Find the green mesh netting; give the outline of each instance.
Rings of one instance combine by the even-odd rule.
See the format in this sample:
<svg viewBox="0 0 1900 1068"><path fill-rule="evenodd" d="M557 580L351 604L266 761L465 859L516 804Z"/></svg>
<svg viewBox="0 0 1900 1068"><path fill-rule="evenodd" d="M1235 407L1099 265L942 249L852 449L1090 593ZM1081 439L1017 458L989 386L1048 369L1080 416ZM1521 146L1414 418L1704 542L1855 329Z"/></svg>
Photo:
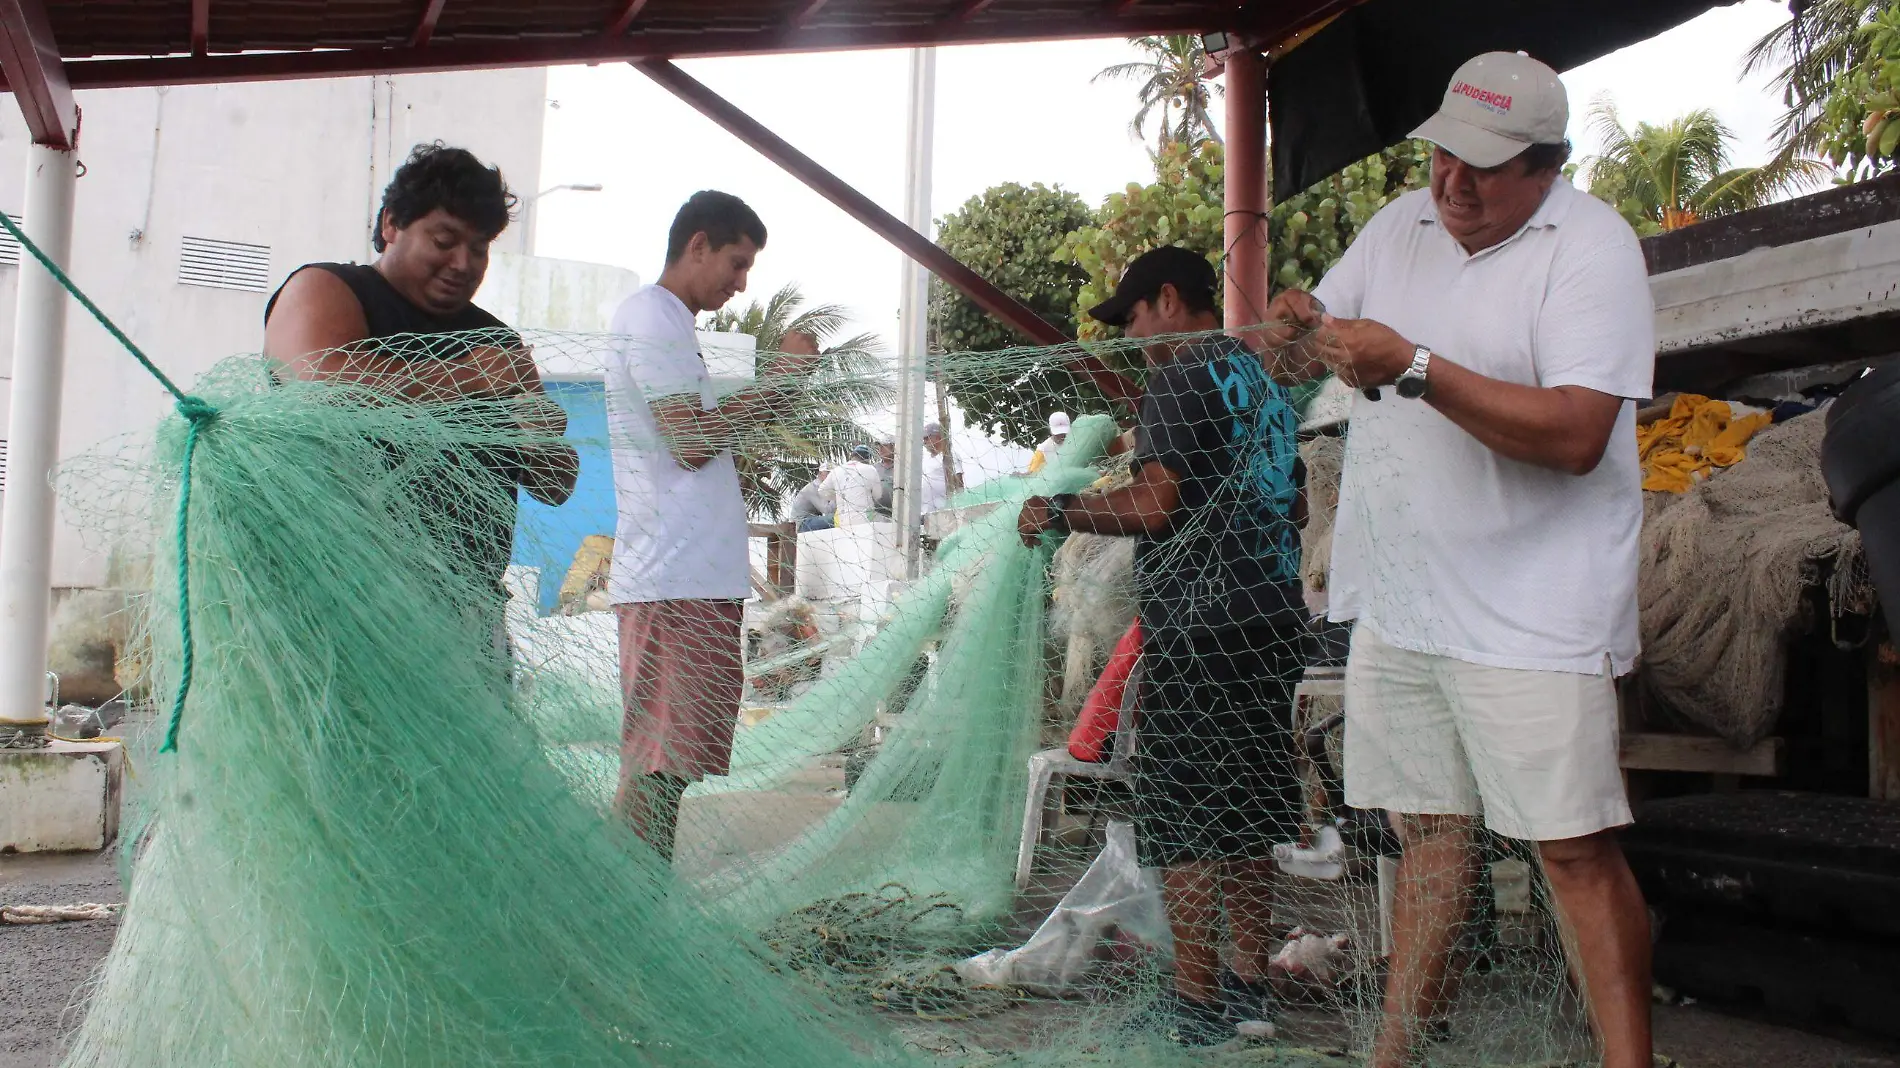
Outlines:
<svg viewBox="0 0 1900 1068"><path fill-rule="evenodd" d="M746 610L747 675L729 771L687 791L670 863L614 816L623 715L615 613L547 597L590 535L613 535L612 519L520 504L490 470L534 449L577 447L585 484L615 448L666 446L611 439L582 396L554 391L570 411L563 435L519 400L399 403L350 385L277 382L262 358L234 358L194 388L216 418L198 419L183 540L174 538L187 419L169 419L150 454L126 447L72 466L61 482L66 499L155 577L138 592L149 645L144 689L161 702L182 682L179 564L189 572L193 680L172 753L153 753L170 722L137 744L141 814L123 929L92 990L67 1063L74 1066L745 1065L953 1064L1148 1065L1200 1062L1160 1011L1171 945L1154 882L1116 848L1131 806L1127 776L1056 778L1023 884L1017 882L1031 757L1061 742L1127 617L1129 560L1081 537L1024 545L1015 518L1025 498L1125 480L1126 456L1108 452L1131 412L1081 414L1055 462L1034 476L994 478L952 501L964 524L933 547L921 577L903 581L874 524L797 538L800 572L825 566L868 580L765 589ZM1353 1064L1376 1025L1382 975L1381 832L1377 815L1343 813L1337 788L1337 698L1319 697L1275 743L1299 760L1315 827L1347 815L1352 847L1325 879L1278 875L1269 883L1276 1035L1238 1036L1212 1054L1239 1064ZM1496 840L1470 853L1471 904L1445 998L1419 1032L1429 1064L1557 1064L1590 1059L1590 1042L1535 864L1524 850ZM835 457L890 387L879 367L746 387L776 391L775 417L743 427L736 448L753 459ZM983 972L968 961L1026 942L1085 871L1123 878L1118 896L1071 902L1063 975ZM585 383L622 339L548 335L529 338L537 357ZM944 364L999 373L1048 361L1048 351L946 354ZM495 524L513 531L506 591L479 557Z"/></svg>

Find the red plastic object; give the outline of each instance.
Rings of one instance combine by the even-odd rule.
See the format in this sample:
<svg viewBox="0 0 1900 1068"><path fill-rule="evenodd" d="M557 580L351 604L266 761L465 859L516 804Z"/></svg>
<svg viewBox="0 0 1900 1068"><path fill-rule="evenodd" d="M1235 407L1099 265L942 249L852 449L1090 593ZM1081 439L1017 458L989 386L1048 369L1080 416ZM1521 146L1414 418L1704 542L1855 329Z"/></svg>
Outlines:
<svg viewBox="0 0 1900 1068"><path fill-rule="evenodd" d="M1117 731L1127 682L1140 652L1142 633L1137 619L1118 641L1101 676L1088 694L1068 742L1068 752L1077 760L1100 763L1107 758L1111 740Z"/></svg>

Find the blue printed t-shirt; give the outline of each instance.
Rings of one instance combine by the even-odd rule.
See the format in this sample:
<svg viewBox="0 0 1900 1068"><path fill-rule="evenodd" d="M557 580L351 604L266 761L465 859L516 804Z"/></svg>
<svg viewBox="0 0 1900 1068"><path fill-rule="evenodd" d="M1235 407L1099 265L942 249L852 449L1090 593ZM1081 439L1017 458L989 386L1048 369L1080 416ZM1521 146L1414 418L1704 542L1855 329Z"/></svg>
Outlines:
<svg viewBox="0 0 1900 1068"><path fill-rule="evenodd" d="M1258 357L1232 338L1194 341L1170 363L1151 374L1141 408L1136 463L1158 462L1179 477L1179 502L1168 532L1138 538L1134 565L1137 594L1144 630L1197 632L1297 624L1304 616L1299 585L1300 541L1292 516L1297 502L1297 414L1286 389L1269 378Z"/></svg>

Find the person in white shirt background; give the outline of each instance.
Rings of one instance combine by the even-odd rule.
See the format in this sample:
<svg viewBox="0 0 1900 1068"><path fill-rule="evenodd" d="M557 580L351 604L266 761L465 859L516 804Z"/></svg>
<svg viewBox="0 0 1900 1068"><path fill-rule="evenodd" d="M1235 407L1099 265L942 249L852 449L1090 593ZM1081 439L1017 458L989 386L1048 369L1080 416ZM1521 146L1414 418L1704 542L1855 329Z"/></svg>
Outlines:
<svg viewBox="0 0 1900 1068"><path fill-rule="evenodd" d="M831 528L834 504L822 487L833 467L829 462L822 462L817 469L816 476L799 490L793 497L789 507L789 517L800 532Z"/></svg>
<svg viewBox="0 0 1900 1068"><path fill-rule="evenodd" d="M1264 341L1283 344L1316 327L1317 348L1295 344L1274 358L1276 377L1295 380L1331 364L1355 395L1328 582L1330 619L1354 624L1347 674L1344 761L1348 805L1394 813L1403 844L1384 1021L1367 1065L1388 1068L1415 1064L1447 984L1448 957L1478 871L1473 838L1480 819L1495 834L1536 845L1609 1068L1650 1066L1650 927L1644 900L1613 833L1632 819L1619 769L1616 679L1638 656L1637 547L1643 508L1633 409L1652 393L1654 310L1637 236L1615 210L1565 181L1567 96L1554 70L1520 53L1492 52L1470 59L1453 76L1438 112L1411 135L1435 143L1430 188L1402 195L1373 218L1312 295L1286 290L1269 306Z"/></svg>
<svg viewBox="0 0 1900 1068"><path fill-rule="evenodd" d="M748 273L767 238L763 222L738 196L704 190L690 197L670 226L665 266L657 283L641 288L623 302L612 320L617 342L609 357L605 375L618 519L609 590L618 619L625 722L615 812L664 856L671 857L681 797L692 781L727 772L742 690L742 608L750 592L747 517L733 451L739 436L796 405L793 394L817 362L811 354L783 353L761 361L758 384L722 399L716 396L694 332L696 315L720 308L745 288Z"/></svg>
<svg viewBox="0 0 1900 1068"><path fill-rule="evenodd" d="M834 468L820 487L820 495L831 501L834 508L834 525L838 527L855 526L875 521L882 484L880 471L873 461L873 451L867 444L852 447L846 462Z"/></svg>
<svg viewBox="0 0 1900 1068"><path fill-rule="evenodd" d="M1054 461L1071 428L1071 420L1067 413L1059 411L1051 414L1048 421L1049 437L1038 446L1029 463L1027 472L1033 474L1038 472L1049 463Z"/></svg>
<svg viewBox="0 0 1900 1068"><path fill-rule="evenodd" d="M944 461L945 441L940 424L933 422L925 425L922 432L922 439L926 454L923 463L923 489L921 497L921 511L926 513L943 508L949 496L963 490L963 478L960 464L954 472L947 472Z"/></svg>

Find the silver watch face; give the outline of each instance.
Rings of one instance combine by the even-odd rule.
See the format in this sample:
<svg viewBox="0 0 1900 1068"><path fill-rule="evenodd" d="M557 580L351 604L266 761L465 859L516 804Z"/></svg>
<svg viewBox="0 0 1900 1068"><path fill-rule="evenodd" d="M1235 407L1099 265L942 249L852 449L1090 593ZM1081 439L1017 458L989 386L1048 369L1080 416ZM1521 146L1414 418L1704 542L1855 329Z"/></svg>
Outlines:
<svg viewBox="0 0 1900 1068"><path fill-rule="evenodd" d="M1426 377L1422 375L1413 375L1409 373L1400 377L1395 384L1396 391L1401 397L1409 399L1416 399L1423 396L1426 391L1427 385Z"/></svg>

